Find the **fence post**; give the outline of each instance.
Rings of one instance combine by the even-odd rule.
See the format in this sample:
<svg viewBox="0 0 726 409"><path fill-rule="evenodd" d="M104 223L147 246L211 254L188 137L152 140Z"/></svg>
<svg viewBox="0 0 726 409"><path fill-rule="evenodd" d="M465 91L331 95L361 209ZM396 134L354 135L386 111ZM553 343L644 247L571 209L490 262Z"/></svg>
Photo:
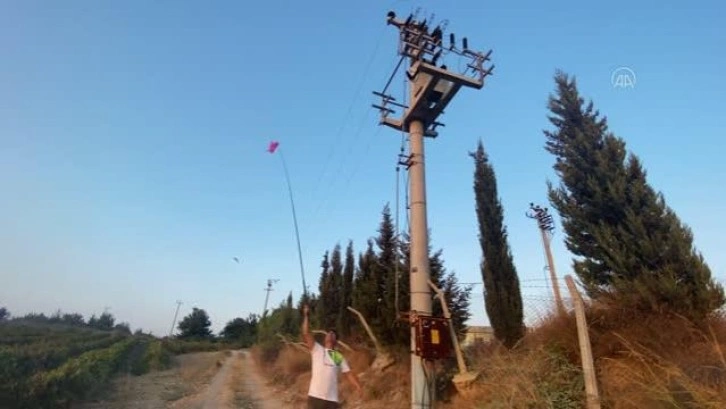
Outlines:
<svg viewBox="0 0 726 409"><path fill-rule="evenodd" d="M579 293L571 276L567 275L565 278L566 283L573 300L575 312L582 365L585 381L585 386L588 409L600 409L600 402L592 354L584 308L584 303Z"/></svg>

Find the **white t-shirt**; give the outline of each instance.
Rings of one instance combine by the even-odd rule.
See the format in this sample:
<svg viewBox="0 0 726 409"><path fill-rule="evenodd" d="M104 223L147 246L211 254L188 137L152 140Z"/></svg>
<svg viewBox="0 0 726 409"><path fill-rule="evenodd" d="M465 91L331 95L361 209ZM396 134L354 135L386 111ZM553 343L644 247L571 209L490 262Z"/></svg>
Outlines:
<svg viewBox="0 0 726 409"><path fill-rule="evenodd" d="M350 372L350 368L346 360L339 351L331 350L325 348L316 341L311 352L312 364L312 375L308 395L320 399L331 401L338 402L338 374Z"/></svg>

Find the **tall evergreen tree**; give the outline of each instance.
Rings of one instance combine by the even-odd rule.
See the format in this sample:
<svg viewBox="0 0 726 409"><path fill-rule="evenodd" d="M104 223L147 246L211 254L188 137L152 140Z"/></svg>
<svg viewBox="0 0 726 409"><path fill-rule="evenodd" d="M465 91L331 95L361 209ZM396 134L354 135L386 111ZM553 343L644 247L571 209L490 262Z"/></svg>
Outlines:
<svg viewBox="0 0 726 409"><path fill-rule="evenodd" d="M523 308L518 276L512 258L503 221L503 210L498 196L495 172L480 140L476 152L470 154L475 163L474 184L476 211L479 227L479 239L483 257L480 268L484 285L485 308L494 332L495 337L508 347L514 346L524 335Z"/></svg>
<svg viewBox="0 0 726 409"><path fill-rule="evenodd" d="M355 255L352 241L349 242L346 248L341 290L341 306L338 319L338 327L342 335L349 335L352 323L352 315L347 309L347 307L352 305L353 283L355 273L356 265Z"/></svg>
<svg viewBox="0 0 726 409"><path fill-rule="evenodd" d="M401 270L395 266L399 259L397 255L398 248L395 227L388 203L382 209L382 216L375 240L378 249L376 275L376 287L378 301L377 316L374 321L383 343L396 343L399 324L396 315L395 296L396 282L396 272Z"/></svg>
<svg viewBox="0 0 726 409"><path fill-rule="evenodd" d="M330 326L330 317L335 314L333 295L334 290L332 286L332 273L329 252L326 250L321 263L321 272L319 282L319 298L317 303L317 307L315 311L318 324L326 328Z"/></svg>
<svg viewBox="0 0 726 409"><path fill-rule="evenodd" d="M591 296L610 294L634 307L659 311L670 310L694 318L702 317L725 303L723 288L712 279L710 270L693 245L692 233L666 204L663 195L655 191L646 181L646 173L637 157L626 153L625 142L609 132L605 118L600 118L591 101L586 105L580 96L575 81L559 71L555 77L556 95L550 96L549 107L554 130L546 131L546 150L556 157L554 169L561 182L556 188L549 182L549 198L561 216L567 247L578 259L574 261L574 269Z"/></svg>
<svg viewBox="0 0 726 409"><path fill-rule="evenodd" d="M376 282L375 278L377 266L377 257L374 250L373 240L367 240L367 247L365 252L359 255L358 264L358 268L354 282L353 295L353 307L366 317L370 325L372 320L376 313L378 302L378 294L376 290Z"/></svg>
<svg viewBox="0 0 726 409"><path fill-rule="evenodd" d="M295 336L299 334L300 324L300 314L295 311L294 306L292 292L290 292L284 303L281 307L282 311L282 320L281 331L283 334L287 334Z"/></svg>
<svg viewBox="0 0 726 409"><path fill-rule="evenodd" d="M343 282L343 264L340 244L336 244L332 252L331 259L331 270L328 277L329 283L327 290L330 293L326 295L328 301L326 321L324 324L326 329L336 327L339 322L340 312L341 314L342 298L341 290Z"/></svg>
<svg viewBox="0 0 726 409"><path fill-rule="evenodd" d="M186 339L198 339L211 338L213 337L211 329L211 322L207 313L205 310L194 307L192 312L181 320L178 325L179 333L178 337Z"/></svg>

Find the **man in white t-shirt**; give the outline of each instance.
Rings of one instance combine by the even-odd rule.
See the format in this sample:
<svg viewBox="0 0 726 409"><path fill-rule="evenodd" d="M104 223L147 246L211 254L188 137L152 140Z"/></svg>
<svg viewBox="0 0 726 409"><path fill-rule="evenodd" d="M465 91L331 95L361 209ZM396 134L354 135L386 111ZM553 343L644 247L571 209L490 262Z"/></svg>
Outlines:
<svg viewBox="0 0 726 409"><path fill-rule="evenodd" d="M337 343L337 333L333 330L327 331L324 342L324 346L315 341L309 330L309 306L303 305L302 337L311 351L312 367L312 374L308 394L308 409L339 409L338 388L338 373L343 373L356 388L360 395L362 389L357 377L353 374L345 357L335 348Z"/></svg>

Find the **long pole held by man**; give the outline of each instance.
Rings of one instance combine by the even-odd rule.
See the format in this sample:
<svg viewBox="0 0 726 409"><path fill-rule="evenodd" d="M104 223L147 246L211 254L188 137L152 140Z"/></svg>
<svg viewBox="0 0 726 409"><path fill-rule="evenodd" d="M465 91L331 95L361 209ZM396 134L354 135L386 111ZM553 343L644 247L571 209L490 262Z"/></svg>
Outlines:
<svg viewBox="0 0 726 409"><path fill-rule="evenodd" d="M305 276L303 261L297 217L295 207L293 195L288 168L281 150L279 150L279 141L271 141L268 146L267 153L274 154L277 150L282 164L290 200L296 238L299 263L302 281L303 291L303 298L307 299L307 286Z"/></svg>

